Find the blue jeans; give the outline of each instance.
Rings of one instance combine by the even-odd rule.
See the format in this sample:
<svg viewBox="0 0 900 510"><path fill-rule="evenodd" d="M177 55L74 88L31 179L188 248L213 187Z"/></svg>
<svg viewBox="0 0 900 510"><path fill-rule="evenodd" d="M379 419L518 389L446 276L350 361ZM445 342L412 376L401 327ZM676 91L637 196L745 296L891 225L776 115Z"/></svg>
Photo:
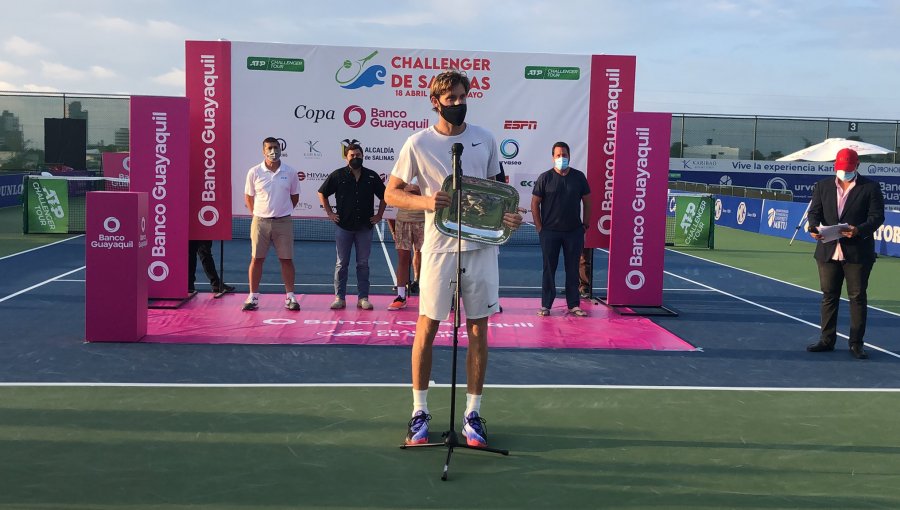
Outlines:
<svg viewBox="0 0 900 510"><path fill-rule="evenodd" d="M584 242L584 232L582 227L569 232L554 231L543 229L539 234L543 257L542 295L541 304L543 308L551 308L556 294L556 288L555 279L559 258L560 249L562 249L564 259L565 279L565 292L567 307L572 308L579 306L579 260Z"/></svg>
<svg viewBox="0 0 900 510"><path fill-rule="evenodd" d="M364 228L353 231L336 226L336 247L337 259L334 276L335 296L345 299L351 250L355 245L356 253L356 273L359 298L368 298L370 285L368 260L370 255L373 235L372 229Z"/></svg>

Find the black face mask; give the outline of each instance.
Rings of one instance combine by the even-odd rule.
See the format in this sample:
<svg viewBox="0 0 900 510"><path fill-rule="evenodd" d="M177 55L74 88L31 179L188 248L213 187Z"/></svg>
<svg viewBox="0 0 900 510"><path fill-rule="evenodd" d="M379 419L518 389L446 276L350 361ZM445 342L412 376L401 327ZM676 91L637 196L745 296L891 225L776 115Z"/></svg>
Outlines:
<svg viewBox="0 0 900 510"><path fill-rule="evenodd" d="M363 160L362 158L357 157L355 158L350 159L349 164L350 168L357 170L361 168L362 168Z"/></svg>
<svg viewBox="0 0 900 510"><path fill-rule="evenodd" d="M467 106L464 102L463 104L448 106L441 105L440 115L449 123L455 126L461 126L464 122L467 110Z"/></svg>

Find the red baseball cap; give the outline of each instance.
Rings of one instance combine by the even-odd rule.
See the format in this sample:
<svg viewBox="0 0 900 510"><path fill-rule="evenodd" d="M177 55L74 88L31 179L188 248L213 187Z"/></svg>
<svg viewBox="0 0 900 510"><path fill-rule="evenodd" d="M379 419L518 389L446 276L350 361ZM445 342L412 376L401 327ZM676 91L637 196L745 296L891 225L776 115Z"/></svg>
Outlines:
<svg viewBox="0 0 900 510"><path fill-rule="evenodd" d="M837 154L834 165L834 169L837 170L850 171L855 170L859 162L859 158L857 153L855 150L848 148L842 148Z"/></svg>

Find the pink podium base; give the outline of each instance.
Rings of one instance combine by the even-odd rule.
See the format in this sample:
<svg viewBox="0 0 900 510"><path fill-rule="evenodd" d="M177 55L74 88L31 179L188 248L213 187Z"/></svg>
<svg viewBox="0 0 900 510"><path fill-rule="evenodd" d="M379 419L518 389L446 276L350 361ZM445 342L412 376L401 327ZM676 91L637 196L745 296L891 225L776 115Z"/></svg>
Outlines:
<svg viewBox="0 0 900 510"><path fill-rule="evenodd" d="M302 311L294 312L284 309L282 294L265 294L261 296L259 309L251 312L240 311L245 294L229 294L220 299L212 299L210 294L202 293L179 309L148 310L148 333L141 341L153 343L216 344L267 344L412 345L418 315L416 297L410 297L407 309L391 312L386 309L393 298L388 296L372 296L371 300L376 309L368 311L357 309L355 296L348 297L346 310L333 311L328 308L334 297L328 295L297 295ZM694 347L648 319L632 316L620 316L605 306L593 306L583 300L582 306L591 316L582 318L565 315L565 307L555 307L548 318L536 316L539 300L531 298L502 298L503 311L490 319L489 344L496 348L544 348L691 351ZM452 346L452 321L441 324L435 345ZM465 325L460 328L460 346L467 345Z"/></svg>

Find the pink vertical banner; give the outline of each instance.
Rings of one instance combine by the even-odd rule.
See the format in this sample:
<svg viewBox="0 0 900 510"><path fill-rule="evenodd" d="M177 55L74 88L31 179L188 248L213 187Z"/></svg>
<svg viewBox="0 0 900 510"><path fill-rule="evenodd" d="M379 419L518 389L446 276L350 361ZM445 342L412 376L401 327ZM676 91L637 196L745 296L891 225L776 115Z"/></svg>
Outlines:
<svg viewBox="0 0 900 510"><path fill-rule="evenodd" d="M590 101L588 127L588 150L587 177L591 191L591 215L585 239L585 248L608 248L610 243L612 200L614 173L614 155L616 151L616 130L618 113L634 112L634 96L636 56L592 55L591 67Z"/></svg>
<svg viewBox="0 0 900 510"><path fill-rule="evenodd" d="M231 43L227 41L186 41L186 94L190 102L190 184L188 225L191 239L212 240L230 240L232 235L231 174Z"/></svg>
<svg viewBox="0 0 900 510"><path fill-rule="evenodd" d="M671 113L622 112L617 116L615 166L616 172L612 200L607 303L611 305L638 306L662 306L666 216L671 124Z"/></svg>
<svg viewBox="0 0 900 510"><path fill-rule="evenodd" d="M106 152L102 154L103 177L130 179L130 160L128 152Z"/></svg>
<svg viewBox="0 0 900 510"><path fill-rule="evenodd" d="M130 131L131 191L143 191L149 194L149 263L146 271L149 278L149 297L153 299L181 299L187 297L188 193L188 98L174 97L132 96L130 104Z"/></svg>
<svg viewBox="0 0 900 510"><path fill-rule="evenodd" d="M148 263L148 194L144 192L89 192L86 197L85 252L86 262L85 337L88 342L137 342L147 334L148 279L145 274Z"/></svg>

